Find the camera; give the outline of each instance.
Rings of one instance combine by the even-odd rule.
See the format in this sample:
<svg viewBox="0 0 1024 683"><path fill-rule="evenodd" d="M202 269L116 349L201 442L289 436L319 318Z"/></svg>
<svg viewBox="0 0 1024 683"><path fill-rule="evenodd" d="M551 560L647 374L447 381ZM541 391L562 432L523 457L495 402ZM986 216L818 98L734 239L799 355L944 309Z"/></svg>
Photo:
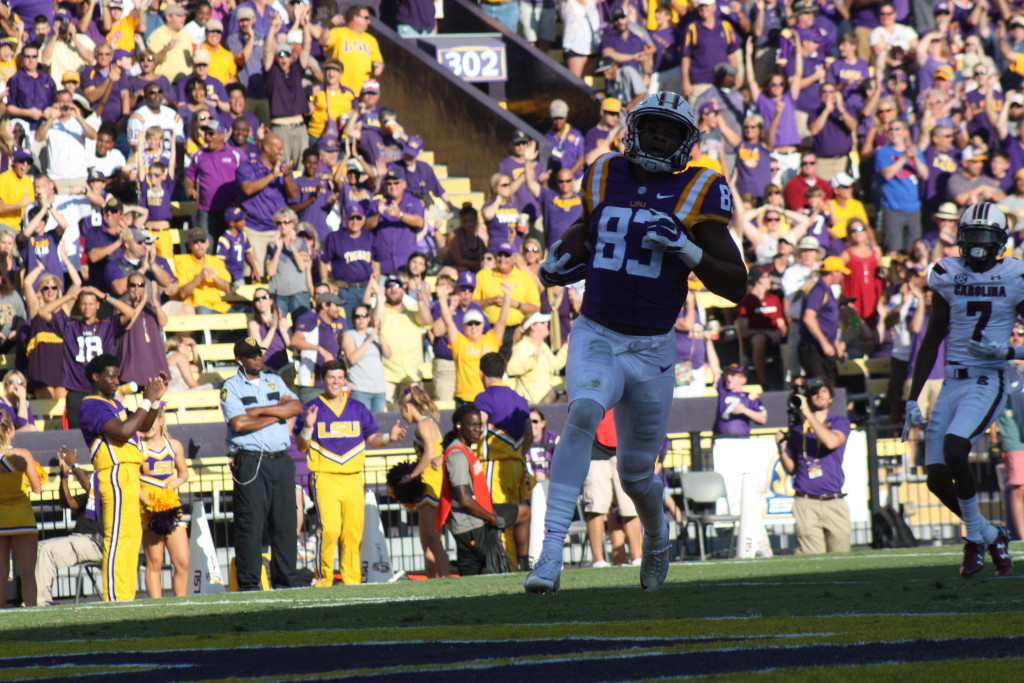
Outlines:
<svg viewBox="0 0 1024 683"><path fill-rule="evenodd" d="M787 409L788 423L790 427L796 426L802 423L803 419L800 397L801 393L808 400L814 395L818 393L825 384L824 380L817 377L807 379L801 384L794 384L793 389L787 401Z"/></svg>

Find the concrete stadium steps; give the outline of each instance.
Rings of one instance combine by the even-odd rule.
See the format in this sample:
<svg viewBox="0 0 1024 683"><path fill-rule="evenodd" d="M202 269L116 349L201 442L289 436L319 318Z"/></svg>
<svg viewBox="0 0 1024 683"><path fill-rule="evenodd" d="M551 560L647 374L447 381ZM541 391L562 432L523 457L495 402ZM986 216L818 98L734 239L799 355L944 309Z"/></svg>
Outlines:
<svg viewBox="0 0 1024 683"><path fill-rule="evenodd" d="M478 211L483 207L485 200L485 196L483 192L475 191L459 194L448 194L451 201L457 208L466 202L470 202Z"/></svg>

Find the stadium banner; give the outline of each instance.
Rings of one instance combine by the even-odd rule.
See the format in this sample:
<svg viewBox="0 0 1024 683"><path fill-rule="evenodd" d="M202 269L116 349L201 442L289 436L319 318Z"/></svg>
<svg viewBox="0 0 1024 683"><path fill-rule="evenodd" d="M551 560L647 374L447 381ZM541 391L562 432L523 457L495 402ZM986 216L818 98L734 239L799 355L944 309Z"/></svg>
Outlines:
<svg viewBox="0 0 1024 683"><path fill-rule="evenodd" d="M782 466L774 438L719 438L714 441L713 452L714 470L722 474L725 479L729 509L736 515L741 509L743 474L749 473L763 477L761 488L762 518L766 524L785 524L793 522L792 512L793 496L792 479ZM866 436L863 431L852 431L846 444L843 461L845 480L843 490L846 494L852 523L870 523ZM717 512L724 515L726 508L724 501L719 501Z"/></svg>
<svg viewBox="0 0 1024 683"><path fill-rule="evenodd" d="M360 549L360 559L362 579L362 583L382 583L390 581L393 575L388 549L376 497L373 491L367 490L365 494L364 523L363 534Z"/></svg>
<svg viewBox="0 0 1024 683"><path fill-rule="evenodd" d="M225 592L223 577L217 557L213 536L210 530L204 506L201 501L195 501L192 508L192 520L190 532L190 559L189 574L192 578L189 590L190 594L208 594Z"/></svg>

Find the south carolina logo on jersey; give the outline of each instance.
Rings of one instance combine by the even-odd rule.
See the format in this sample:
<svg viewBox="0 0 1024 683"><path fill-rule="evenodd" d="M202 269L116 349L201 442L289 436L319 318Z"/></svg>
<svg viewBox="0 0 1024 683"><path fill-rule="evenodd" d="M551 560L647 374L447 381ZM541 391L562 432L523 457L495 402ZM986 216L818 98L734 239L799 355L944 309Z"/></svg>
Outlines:
<svg viewBox="0 0 1024 683"><path fill-rule="evenodd" d="M649 226L658 222L671 222L691 236L690 228L702 222L718 223L726 230L732 217L733 202L730 190L721 175L707 168L692 167L644 184L633 175L631 163L622 155L608 154L598 159L587 172L583 184L583 200L590 216L589 239L593 246L588 267L583 313L596 321L667 330L671 328L685 300L689 270L681 260L662 251L645 248L643 241Z"/></svg>
<svg viewBox="0 0 1024 683"><path fill-rule="evenodd" d="M935 264L927 282L950 306L950 325L947 340L947 364L999 368L1005 365L1004 361L984 361L972 356L967 349L967 342L971 340L992 344L1006 344L1015 321L1017 305L1024 300L1024 262L1012 257L998 262L985 272L979 273L968 269L962 258L948 257Z"/></svg>

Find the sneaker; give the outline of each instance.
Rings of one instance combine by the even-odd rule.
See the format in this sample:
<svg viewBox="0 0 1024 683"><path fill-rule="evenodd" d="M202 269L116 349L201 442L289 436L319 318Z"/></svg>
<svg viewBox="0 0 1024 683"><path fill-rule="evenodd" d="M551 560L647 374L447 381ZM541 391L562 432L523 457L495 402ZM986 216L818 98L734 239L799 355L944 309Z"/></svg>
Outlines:
<svg viewBox="0 0 1024 683"><path fill-rule="evenodd" d="M988 545L988 551L995 565L997 576L1010 576L1012 573L1012 559L1008 550L1008 545L1010 538L1008 530L1002 526L997 527L998 534L996 539L993 543Z"/></svg>
<svg viewBox="0 0 1024 683"><path fill-rule="evenodd" d="M596 561L592 563L592 568L606 568L611 566L610 562L603 560L599 560L601 561Z"/></svg>
<svg viewBox="0 0 1024 683"><path fill-rule="evenodd" d="M536 561L532 570L524 582L524 589L529 594L555 594L560 588L560 574L562 566L562 560L547 553L542 553L540 558Z"/></svg>
<svg viewBox="0 0 1024 683"><path fill-rule="evenodd" d="M983 569L986 548L984 544L971 541L965 538L964 553L964 557L960 569L960 573L961 577L966 578L975 575Z"/></svg>
<svg viewBox="0 0 1024 683"><path fill-rule="evenodd" d="M663 533L663 545L657 548L650 548L649 538L645 533L643 553L640 568L640 584L642 589L649 592L657 591L666 579L669 567L671 543L668 539L668 526L666 522Z"/></svg>
<svg viewBox="0 0 1024 683"><path fill-rule="evenodd" d="M637 566L637 567L642 565L642 558L636 558L638 559L631 560L629 563L630 566Z"/></svg>

